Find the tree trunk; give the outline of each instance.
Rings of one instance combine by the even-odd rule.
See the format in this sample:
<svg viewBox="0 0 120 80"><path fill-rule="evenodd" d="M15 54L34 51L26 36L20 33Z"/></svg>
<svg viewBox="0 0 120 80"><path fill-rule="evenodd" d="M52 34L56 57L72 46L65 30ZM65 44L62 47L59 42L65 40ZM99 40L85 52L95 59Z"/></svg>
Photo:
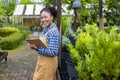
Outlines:
<svg viewBox="0 0 120 80"><path fill-rule="evenodd" d="M103 20L102 7L102 0L99 0L99 29L102 30L103 30Z"/></svg>
<svg viewBox="0 0 120 80"><path fill-rule="evenodd" d="M62 5L62 1L61 0L57 0L57 27L58 27L60 34L60 38L61 38L61 5ZM61 61L60 61L61 60L61 46L62 44L60 44L60 47L59 47L58 63L60 64L58 66L60 66L61 65ZM60 43L62 43L60 42ZM61 41L61 40L60 40Z"/></svg>

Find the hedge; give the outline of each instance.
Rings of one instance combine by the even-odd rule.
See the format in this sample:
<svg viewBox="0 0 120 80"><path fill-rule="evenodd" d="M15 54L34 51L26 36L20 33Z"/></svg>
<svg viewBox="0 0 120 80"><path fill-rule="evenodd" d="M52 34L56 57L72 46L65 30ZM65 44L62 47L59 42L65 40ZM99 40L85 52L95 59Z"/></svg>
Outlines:
<svg viewBox="0 0 120 80"><path fill-rule="evenodd" d="M12 33L19 32L19 29L14 27L2 27L4 28L0 28L0 35L1 37L5 37L11 35Z"/></svg>
<svg viewBox="0 0 120 80"><path fill-rule="evenodd" d="M10 50L15 48L19 46L21 43L26 37L28 33L25 31L21 32L16 32L8 36L3 38L2 40L1 47L2 50Z"/></svg>

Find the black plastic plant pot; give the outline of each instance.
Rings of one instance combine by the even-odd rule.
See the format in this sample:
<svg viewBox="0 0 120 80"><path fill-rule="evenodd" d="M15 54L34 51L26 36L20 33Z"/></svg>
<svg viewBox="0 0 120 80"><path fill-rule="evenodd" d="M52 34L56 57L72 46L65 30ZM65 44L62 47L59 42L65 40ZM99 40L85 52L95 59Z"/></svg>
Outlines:
<svg viewBox="0 0 120 80"><path fill-rule="evenodd" d="M69 52L66 47L62 47L62 52Z"/></svg>
<svg viewBox="0 0 120 80"><path fill-rule="evenodd" d="M78 80L78 77L76 76L74 77L69 78L69 80Z"/></svg>
<svg viewBox="0 0 120 80"><path fill-rule="evenodd" d="M74 78L74 80L78 80L77 79L78 74L75 68L75 64L67 60L65 62L67 65L67 69L68 75L70 79Z"/></svg>
<svg viewBox="0 0 120 80"><path fill-rule="evenodd" d="M69 77L67 71L67 66L65 62L65 59L61 59L61 66L59 67L59 71L61 80L69 80Z"/></svg>
<svg viewBox="0 0 120 80"><path fill-rule="evenodd" d="M0 63L4 58L6 62L7 60L8 52L0 52Z"/></svg>
<svg viewBox="0 0 120 80"><path fill-rule="evenodd" d="M69 54L71 53L67 52L62 52L61 55L61 59L62 59L66 60L70 58L70 55Z"/></svg>

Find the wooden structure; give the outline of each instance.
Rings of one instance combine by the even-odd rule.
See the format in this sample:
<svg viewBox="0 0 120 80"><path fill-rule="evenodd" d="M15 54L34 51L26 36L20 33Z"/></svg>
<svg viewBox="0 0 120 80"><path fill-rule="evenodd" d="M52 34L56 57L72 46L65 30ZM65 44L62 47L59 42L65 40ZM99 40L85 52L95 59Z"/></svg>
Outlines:
<svg viewBox="0 0 120 80"><path fill-rule="evenodd" d="M28 25L33 25L34 24L39 25L40 23L40 12L44 6L40 4L25 4L27 5L22 4L18 4L15 9L14 12L13 17L14 15L14 23L16 24L17 23L21 23L21 24L26 26L26 25L30 26Z"/></svg>

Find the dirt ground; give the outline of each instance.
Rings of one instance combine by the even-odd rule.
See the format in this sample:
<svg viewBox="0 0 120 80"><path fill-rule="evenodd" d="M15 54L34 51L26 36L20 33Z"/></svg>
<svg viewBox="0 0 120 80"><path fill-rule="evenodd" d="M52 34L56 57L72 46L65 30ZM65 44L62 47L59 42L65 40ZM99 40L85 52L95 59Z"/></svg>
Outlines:
<svg viewBox="0 0 120 80"><path fill-rule="evenodd" d="M26 42L25 41L24 46L26 46L26 47L16 52L9 52L8 55L8 60L6 63L4 59L1 63L0 61L0 80L32 80L33 75L36 63L37 57L37 52L29 48Z"/></svg>

